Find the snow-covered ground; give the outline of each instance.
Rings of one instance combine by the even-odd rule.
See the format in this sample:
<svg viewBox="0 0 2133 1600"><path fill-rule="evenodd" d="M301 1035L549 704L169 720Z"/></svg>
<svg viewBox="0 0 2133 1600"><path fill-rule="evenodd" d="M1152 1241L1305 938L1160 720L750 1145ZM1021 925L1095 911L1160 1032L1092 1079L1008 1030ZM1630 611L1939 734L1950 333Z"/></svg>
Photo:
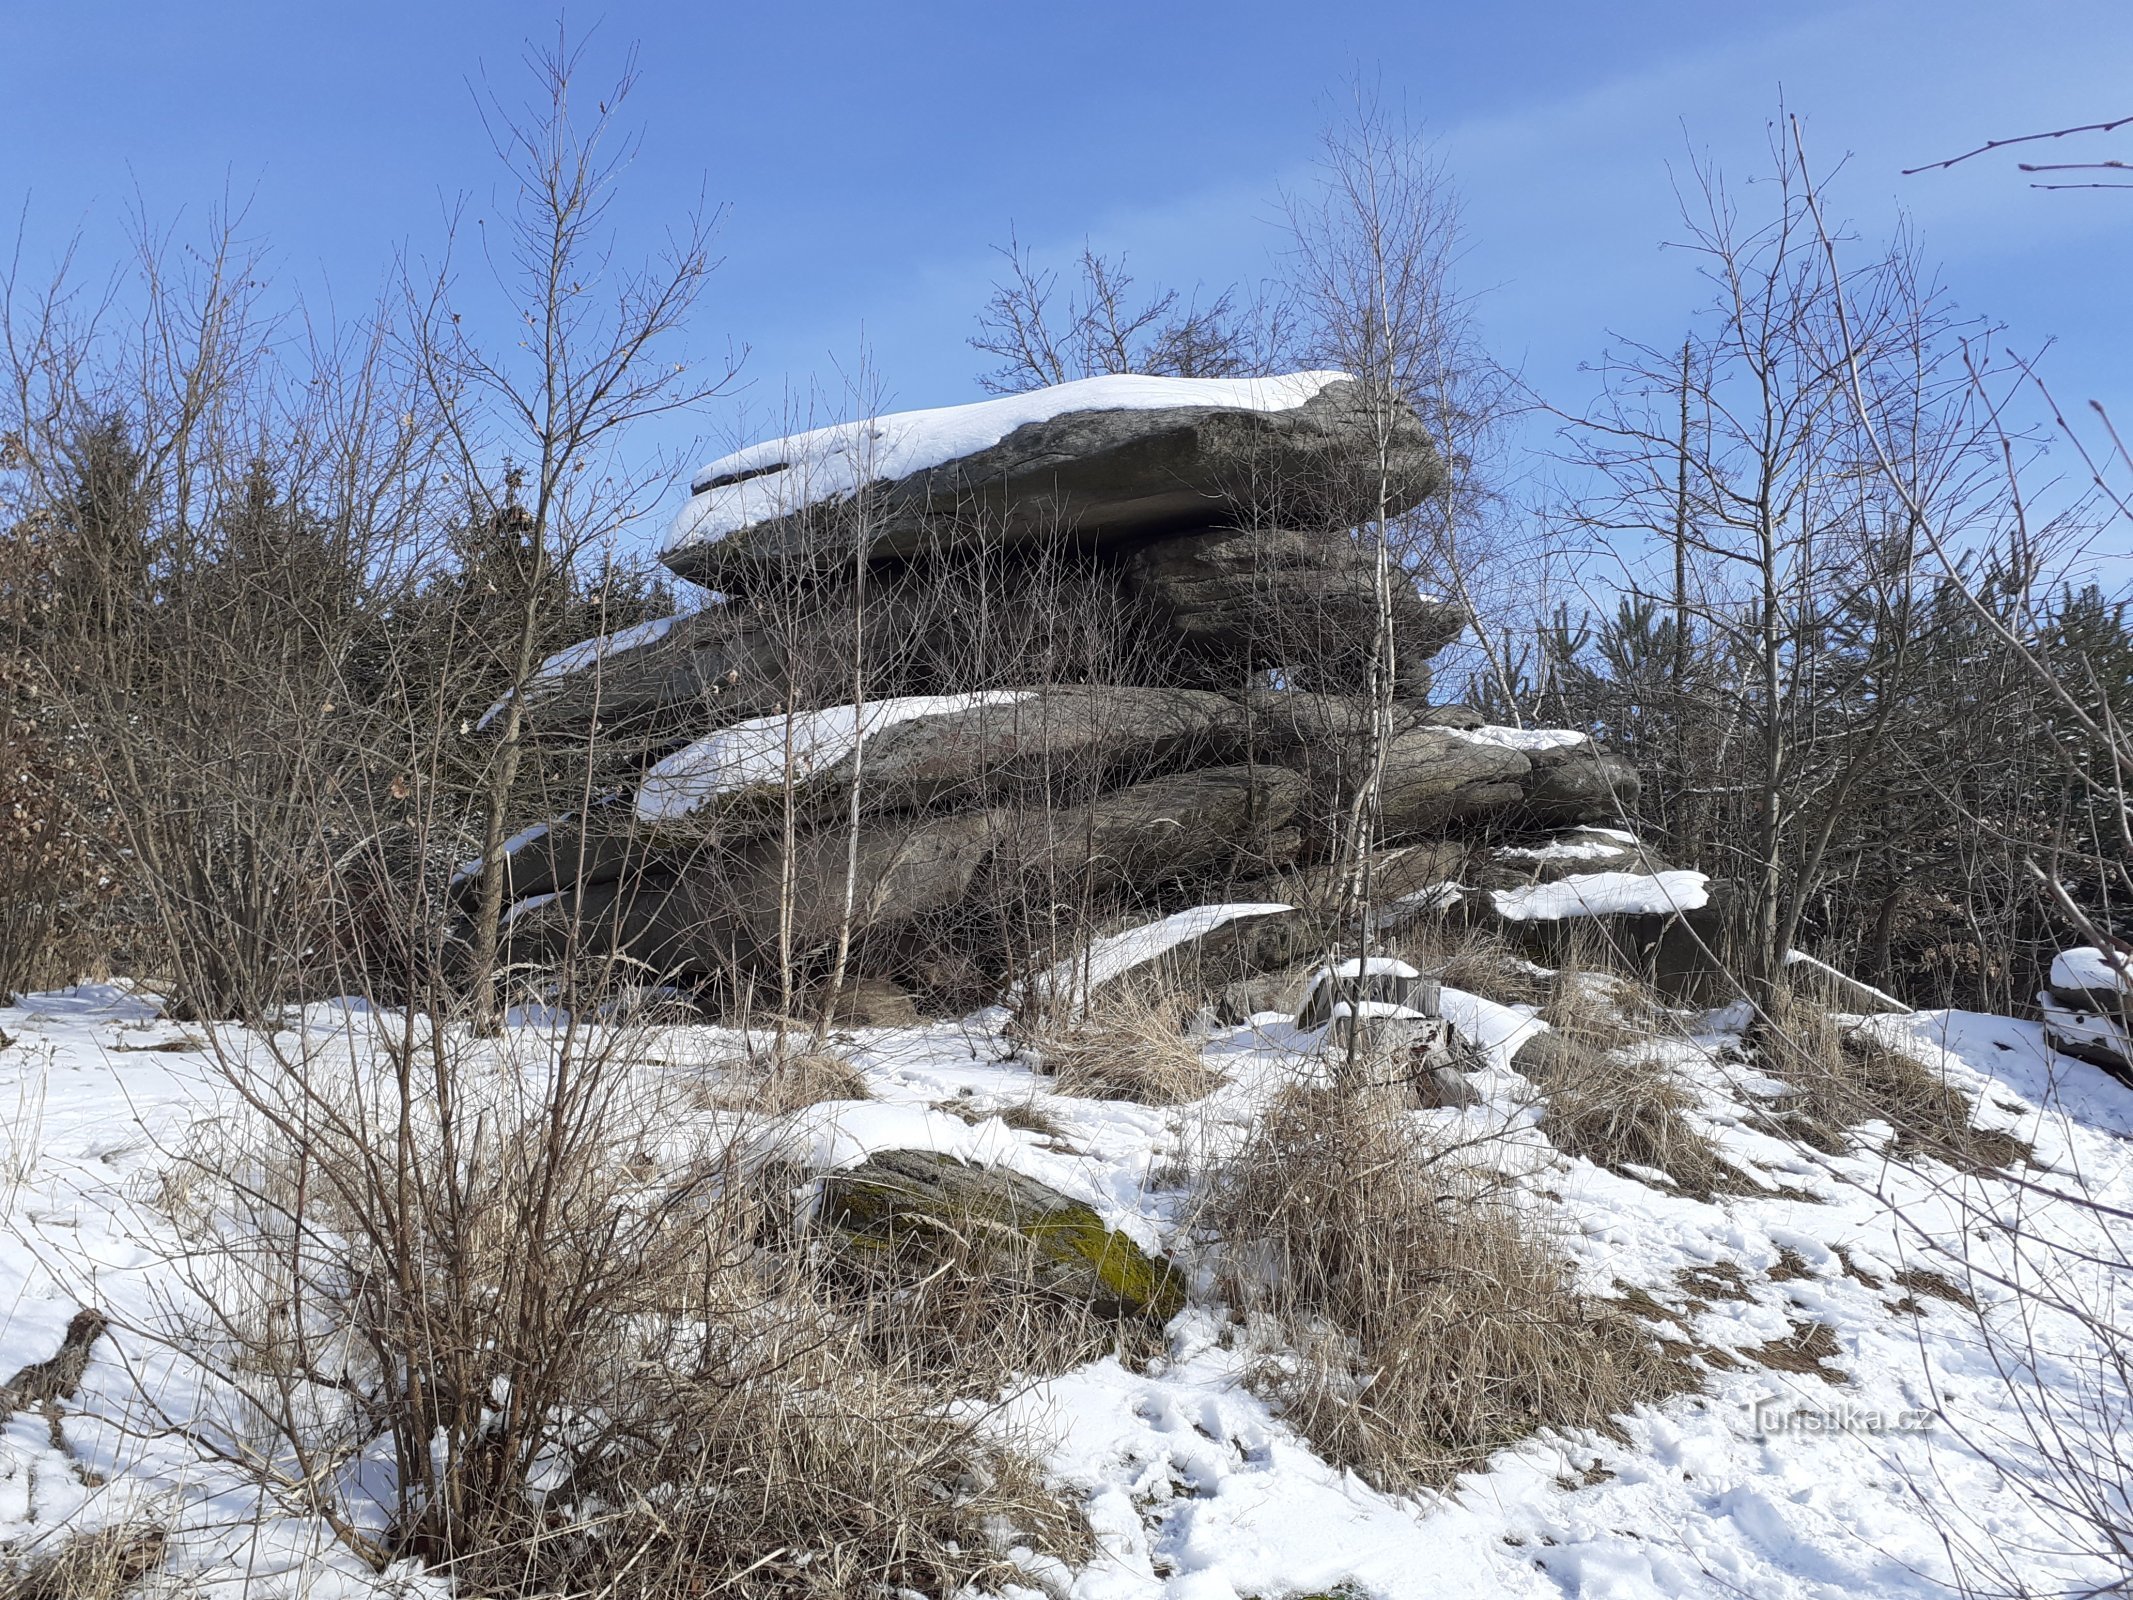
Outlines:
<svg viewBox="0 0 2133 1600"><path fill-rule="evenodd" d="M1771 1191L1698 1200L1560 1156L1547 1142L1514 1052L1539 1026L1524 1011L1447 990L1446 1013L1489 1046L1478 1107L1414 1114L1490 1142L1595 1297L1641 1290L1668 1313L1659 1331L1705 1352L1707 1385L1623 1420L1621 1438L1582 1433L1528 1439L1436 1496L1390 1497L1325 1462L1242 1382L1255 1353L1208 1290L1170 1325L1167 1354L1141 1371L1107 1358L1016 1394L1007 1410L1091 1517L1102 1552L1071 1584L1083 1599L1265 1600L1338 1590L1361 1596L1842 1597L1945 1594L1968 1539L2010 1552L2035 1593L2072 1593L2110 1573L2085 1559L2024 1488L2047 1481L2034 1403L2049 1396L2066 1435L2104 1450L2126 1417L2089 1331L2045 1301L2066 1296L2133 1320L2121 1218L2133 1210L2133 1091L2049 1049L2037 1024L1965 1013L1919 1013L1866 1024L1978 1097L1979 1121L2031 1142L2035 1165L1984 1177L1896 1158L1871 1126L1852 1155L1827 1156L1771 1134L1755 1109L1780 1088L1748 1062L1726 1015L1684 1020L1663 1049L1727 1156ZM52 1353L77 1305L109 1309L119 1330L98 1344L59 1450L42 1415L17 1414L0 1435L0 1539L33 1541L70 1517L91 1525L138 1513L179 1529L172 1563L222 1595L440 1593L409 1573L377 1578L314 1526L201 1460L180 1431L208 1401L196 1374L146 1334L183 1309L173 1227L156 1198L191 1122L217 1107L217 1076L201 1039L116 987L82 987L1 1010L0 1102L6 1117L0 1373ZM1058 1096L1010 1048L1000 1012L958 1022L860 1033L846 1043L874 1098L828 1103L762 1132L821 1165L846 1165L875 1148L922 1145L1012 1166L1082 1199L1145 1244L1179 1244L1192 1202L1177 1174L1237 1146L1275 1091L1317 1070L1278 1017L1214 1035L1205 1048L1225 1080L1206 1100L1179 1110ZM734 1051L729 1031L676 1026L652 1034L643 1071L691 1071ZM1743 1354L1815 1323L1835 1339L1822 1372L1769 1370ZM320 1006L290 1020L316 1048L365 1048L362 1014ZM1056 1138L987 1114L1029 1104L1049 1114ZM540 1022L530 1022L497 1048L540 1051ZM1933 1292L1940 1280L1976 1296L1983 1318Z"/></svg>

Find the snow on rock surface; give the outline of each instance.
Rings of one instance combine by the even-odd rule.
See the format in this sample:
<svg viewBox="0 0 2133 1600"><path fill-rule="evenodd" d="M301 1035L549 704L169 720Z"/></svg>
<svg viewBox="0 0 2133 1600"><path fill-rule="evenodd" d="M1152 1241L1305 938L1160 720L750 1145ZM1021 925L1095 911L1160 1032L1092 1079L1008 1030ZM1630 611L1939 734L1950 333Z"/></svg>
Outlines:
<svg viewBox="0 0 2133 1600"><path fill-rule="evenodd" d="M1527 847L1501 846L1496 852L1498 859L1542 863L1615 859L1622 855L1624 846L1605 841L1588 839L1584 840L1557 840L1541 846Z"/></svg>
<svg viewBox="0 0 2133 1600"><path fill-rule="evenodd" d="M1673 869L1651 874L1618 871L1573 875L1556 882L1492 892L1498 914L1513 921L1554 920L1578 916L1664 914L1697 910L1709 903L1709 880L1705 874L1688 869Z"/></svg>
<svg viewBox="0 0 2133 1600"><path fill-rule="evenodd" d="M611 656L652 644L664 637L681 618L676 615L645 620L608 634L581 641L549 656L537 667L528 683L529 694L550 686L563 678L584 671ZM487 709L477 723L477 728L486 728L509 704L507 695Z"/></svg>
<svg viewBox="0 0 2133 1600"><path fill-rule="evenodd" d="M554 821L533 824L503 841L499 848L499 855L507 859L547 835L555 825ZM450 886L455 887L470 880L482 870L483 858L475 857L458 863L450 879Z"/></svg>
<svg viewBox="0 0 2133 1600"><path fill-rule="evenodd" d="M2057 989L2133 992L2133 959L2121 958L2121 963L2129 970L2123 972L2100 950L2094 947L2080 947L2064 951L2055 956L2050 971L2050 986Z"/></svg>
<svg viewBox="0 0 2133 1600"><path fill-rule="evenodd" d="M1084 1003L1092 990L1187 943L1236 921L1287 913L1295 908L1286 903L1217 903L1196 907L1092 941L1082 952L1032 979L1037 996L1076 1005Z"/></svg>
<svg viewBox="0 0 2133 1600"><path fill-rule="evenodd" d="M1461 1039L1499 1069L1511 1069L1518 1049L1549 1026L1537 1016L1537 1007L1505 1005L1467 992L1447 987L1440 992L1439 1010Z"/></svg>
<svg viewBox="0 0 2133 1600"><path fill-rule="evenodd" d="M1563 729L1530 729L1491 725L1469 728L1447 727L1441 730L1467 742L1523 752L1537 752L1568 748L1590 742L1589 735L1578 731Z"/></svg>
<svg viewBox="0 0 2133 1600"><path fill-rule="evenodd" d="M667 552L722 539L756 523L851 493L869 483L901 478L987 449L1025 425L1083 411L1142 410L1201 407L1272 412L1296 409L1347 373L1316 371L1267 378L1195 379L1133 375L1098 376L966 405L918 410L836 424L754 444L705 465L692 480L692 497L676 519L664 548Z"/></svg>
<svg viewBox="0 0 2133 1600"><path fill-rule="evenodd" d="M643 822L671 821L684 816L719 796L782 782L789 758L796 783L836 765L859 748L864 740L902 721L1018 702L1029 691L988 691L973 693L896 697L867 703L749 719L698 740L663 758L648 771L636 793L635 814Z"/></svg>

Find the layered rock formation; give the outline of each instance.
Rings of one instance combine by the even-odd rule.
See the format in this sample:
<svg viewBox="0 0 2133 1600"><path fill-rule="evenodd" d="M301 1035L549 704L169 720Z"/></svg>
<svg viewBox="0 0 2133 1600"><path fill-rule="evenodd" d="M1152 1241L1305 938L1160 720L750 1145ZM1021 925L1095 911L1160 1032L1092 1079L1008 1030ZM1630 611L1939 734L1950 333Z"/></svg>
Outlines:
<svg viewBox="0 0 2133 1600"><path fill-rule="evenodd" d="M1432 493L1441 471L1422 427L1403 404L1334 373L1247 382L1107 378L945 411L912 413L766 442L706 467L662 559L719 596L699 612L565 652L527 691L534 737L595 758L615 789L610 802L514 839L506 868L514 954L537 962L569 949L619 956L646 974L749 985L774 968L816 965L849 927L853 974L904 983L958 1004L996 995L1073 940L1127 911L1160 914L1250 885L1318 874L1341 851L1360 786L1376 777L1382 801L1377 843L1391 850L1457 835L1607 823L1635 799L1636 775L1581 734L1491 727L1470 710L1428 704L1429 662L1466 624L1457 606L1425 595L1373 532ZM1370 877L1380 901L1413 893L1419 853Z"/></svg>

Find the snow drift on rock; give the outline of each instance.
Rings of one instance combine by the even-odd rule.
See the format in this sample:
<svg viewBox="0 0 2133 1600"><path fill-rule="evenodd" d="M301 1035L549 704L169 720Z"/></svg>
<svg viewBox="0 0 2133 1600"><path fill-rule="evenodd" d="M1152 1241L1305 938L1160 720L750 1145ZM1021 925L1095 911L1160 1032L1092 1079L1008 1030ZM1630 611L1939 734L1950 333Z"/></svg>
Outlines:
<svg viewBox="0 0 2133 1600"><path fill-rule="evenodd" d="M611 656L652 644L663 638L680 618L677 614L647 620L613 632L576 643L543 659L528 682L528 694L552 685L562 678L581 672ZM477 728L485 728L504 710L511 697L507 694L487 709L477 723Z"/></svg>
<svg viewBox="0 0 2133 1600"><path fill-rule="evenodd" d="M1497 913L1513 921L1552 920L1576 916L1628 914L1662 914L1699 909L1709 903L1708 878L1698 871L1679 869L1647 874L1620 871L1573 875L1556 882L1493 892Z"/></svg>
<svg viewBox="0 0 2133 1600"><path fill-rule="evenodd" d="M709 463L692 479L692 497L676 519L665 546L666 552L717 541L750 525L853 492L867 483L897 479L990 448L1020 427L1077 412L1197 407L1269 412L1295 409L1347 373L1316 371L1256 379L1190 379L1126 374L1089 378L967 405L917 410L827 426L755 444Z"/></svg>
<svg viewBox="0 0 2133 1600"><path fill-rule="evenodd" d="M989 691L976 693L885 698L860 707L849 705L749 719L698 740L662 759L650 769L637 792L634 811L642 822L662 822L685 816L716 796L782 782L789 757L795 782L833 766L857 750L865 739L903 721L1017 702L1029 691Z"/></svg>
<svg viewBox="0 0 2133 1600"><path fill-rule="evenodd" d="M2133 984L2099 948L2079 947L2059 953L2053 960L2049 984L2055 989L2082 989L2106 991L2123 990L2133 994Z"/></svg>
<svg viewBox="0 0 2133 1600"><path fill-rule="evenodd" d="M1578 731L1563 729L1529 729L1492 725L1470 728L1448 728L1443 730L1465 741L1527 753L1567 748L1589 742L1588 735Z"/></svg>
<svg viewBox="0 0 2133 1600"><path fill-rule="evenodd" d="M1233 921L1284 913L1294 909L1285 903L1227 903L1199 906L1093 941L1083 952L1056 965L1033 980L1036 993L1045 999L1065 998L1071 1005L1084 1003L1090 990Z"/></svg>

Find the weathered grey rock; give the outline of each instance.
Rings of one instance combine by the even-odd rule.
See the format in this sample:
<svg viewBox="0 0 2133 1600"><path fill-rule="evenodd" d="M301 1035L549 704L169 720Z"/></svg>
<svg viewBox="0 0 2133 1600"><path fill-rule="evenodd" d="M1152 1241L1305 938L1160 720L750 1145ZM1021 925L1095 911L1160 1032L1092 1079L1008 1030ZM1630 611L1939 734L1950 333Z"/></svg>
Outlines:
<svg viewBox="0 0 2133 1600"><path fill-rule="evenodd" d="M573 885L604 883L657 864L659 858L656 840L648 831L632 828L626 808L602 807L589 811L584 820L564 820L516 835L503 852L506 905ZM479 874L455 879L454 886L463 903L471 904L479 890Z"/></svg>
<svg viewBox="0 0 2133 1600"><path fill-rule="evenodd" d="M713 605L677 619L657 640L629 648L595 653L585 665L534 681L526 695L526 718L534 732L573 734L598 730L612 737L683 720L714 725L760 714L780 704L789 672L787 643L741 607Z"/></svg>
<svg viewBox="0 0 2133 1600"><path fill-rule="evenodd" d="M743 593L770 573L795 567L825 569L850 560L855 538L864 538L871 558L905 558L936 548L1019 546L1061 540L1095 548L1229 519L1308 528L1339 528L1411 508L1435 490L1442 469L1426 431L1408 407L1351 380L1331 383L1305 404L1275 412L1205 406L1072 412L1017 428L995 445L900 479L872 484L861 497L821 502L753 524L716 541L685 544L662 553L663 562L686 580L729 593ZM691 486L700 493L717 486L709 480Z"/></svg>
<svg viewBox="0 0 2133 1600"><path fill-rule="evenodd" d="M1376 558L1345 531L1318 534L1258 527L1188 533L1146 544L1129 556L1122 571L1126 585L1175 635L1184 653L1205 673L1237 683L1251 670L1283 666L1296 686L1351 694L1368 689L1367 659L1379 625ZM1396 676L1404 694L1419 699L1429 690L1428 662L1468 625L1464 608L1422 596L1405 570L1393 570L1389 593Z"/></svg>
<svg viewBox="0 0 2133 1600"><path fill-rule="evenodd" d="M1662 913L1581 914L1556 918L1506 918L1498 915L1488 894L1468 896L1459 907L1460 914L1493 929L1535 961L1554 968L1593 960L1652 985L1662 996L1680 1004L1715 1005L1731 999L1739 989L1727 962L1734 897L1732 884L1715 879L1708 884L1708 903L1695 909Z"/></svg>
<svg viewBox="0 0 2133 1600"><path fill-rule="evenodd" d="M1004 890L1010 880L1054 900L1068 884L1084 891L1147 886L1196 876L1262 872L1280 863L1273 858L1279 834L1303 800L1306 785L1299 774L1273 764L1206 768L1165 776L1103 795L1090 802L1033 814L1005 814L999 819L998 846L979 893L982 899Z"/></svg>
<svg viewBox="0 0 2133 1600"><path fill-rule="evenodd" d="M660 976L724 976L755 967L779 946L781 921L796 953L819 950L834 941L846 915L848 837L832 828L803 835L796 842L789 877L790 915L781 918L781 898L788 884L779 840L752 840L723 850L700 844L686 859L666 858L622 880L584 886L513 922L513 949L576 950L593 958L615 955ZM893 928L961 901L990 850L996 825L988 813L894 819L861 826L850 906L855 934Z"/></svg>
<svg viewBox="0 0 2133 1600"><path fill-rule="evenodd" d="M1523 803L1531 764L1521 752L1462 737L1457 731L1425 722L1426 708L1402 702L1392 707L1392 732L1384 751L1380 837L1388 842L1428 835L1460 820L1505 812ZM1366 698L1261 690L1245 697L1254 755L1302 771L1311 787L1302 818L1308 855L1325 855L1334 849L1352 797L1369 776L1375 710Z"/></svg>
<svg viewBox="0 0 2133 1600"><path fill-rule="evenodd" d="M1548 824L1608 823L1632 813L1642 785L1633 767L1623 758L1588 738L1576 744L1527 752L1532 769L1524 784L1524 812L1535 821Z"/></svg>
<svg viewBox="0 0 2133 1600"><path fill-rule="evenodd" d="M863 787L875 809L894 810L953 803L976 804L1008 794L1051 799L1079 798L1109 783L1142 779L1177 765L1218 764L1235 758L1242 740L1234 703L1214 692L1093 685L1057 685L1016 692L1016 700L895 723L867 740L860 757ZM807 795L829 794L842 804L850 789L855 761L850 756L807 776Z"/></svg>
<svg viewBox="0 0 2133 1600"><path fill-rule="evenodd" d="M1142 1316L1164 1323L1185 1306L1185 1280L1168 1262L1148 1254L1126 1236L1106 1227L1092 1208L1019 1173L973 1165L935 1151L880 1150L858 1166L829 1174L822 1180L821 1215L855 1249L875 1254L906 1253L917 1271L958 1270L1010 1274L1109 1316Z"/></svg>

